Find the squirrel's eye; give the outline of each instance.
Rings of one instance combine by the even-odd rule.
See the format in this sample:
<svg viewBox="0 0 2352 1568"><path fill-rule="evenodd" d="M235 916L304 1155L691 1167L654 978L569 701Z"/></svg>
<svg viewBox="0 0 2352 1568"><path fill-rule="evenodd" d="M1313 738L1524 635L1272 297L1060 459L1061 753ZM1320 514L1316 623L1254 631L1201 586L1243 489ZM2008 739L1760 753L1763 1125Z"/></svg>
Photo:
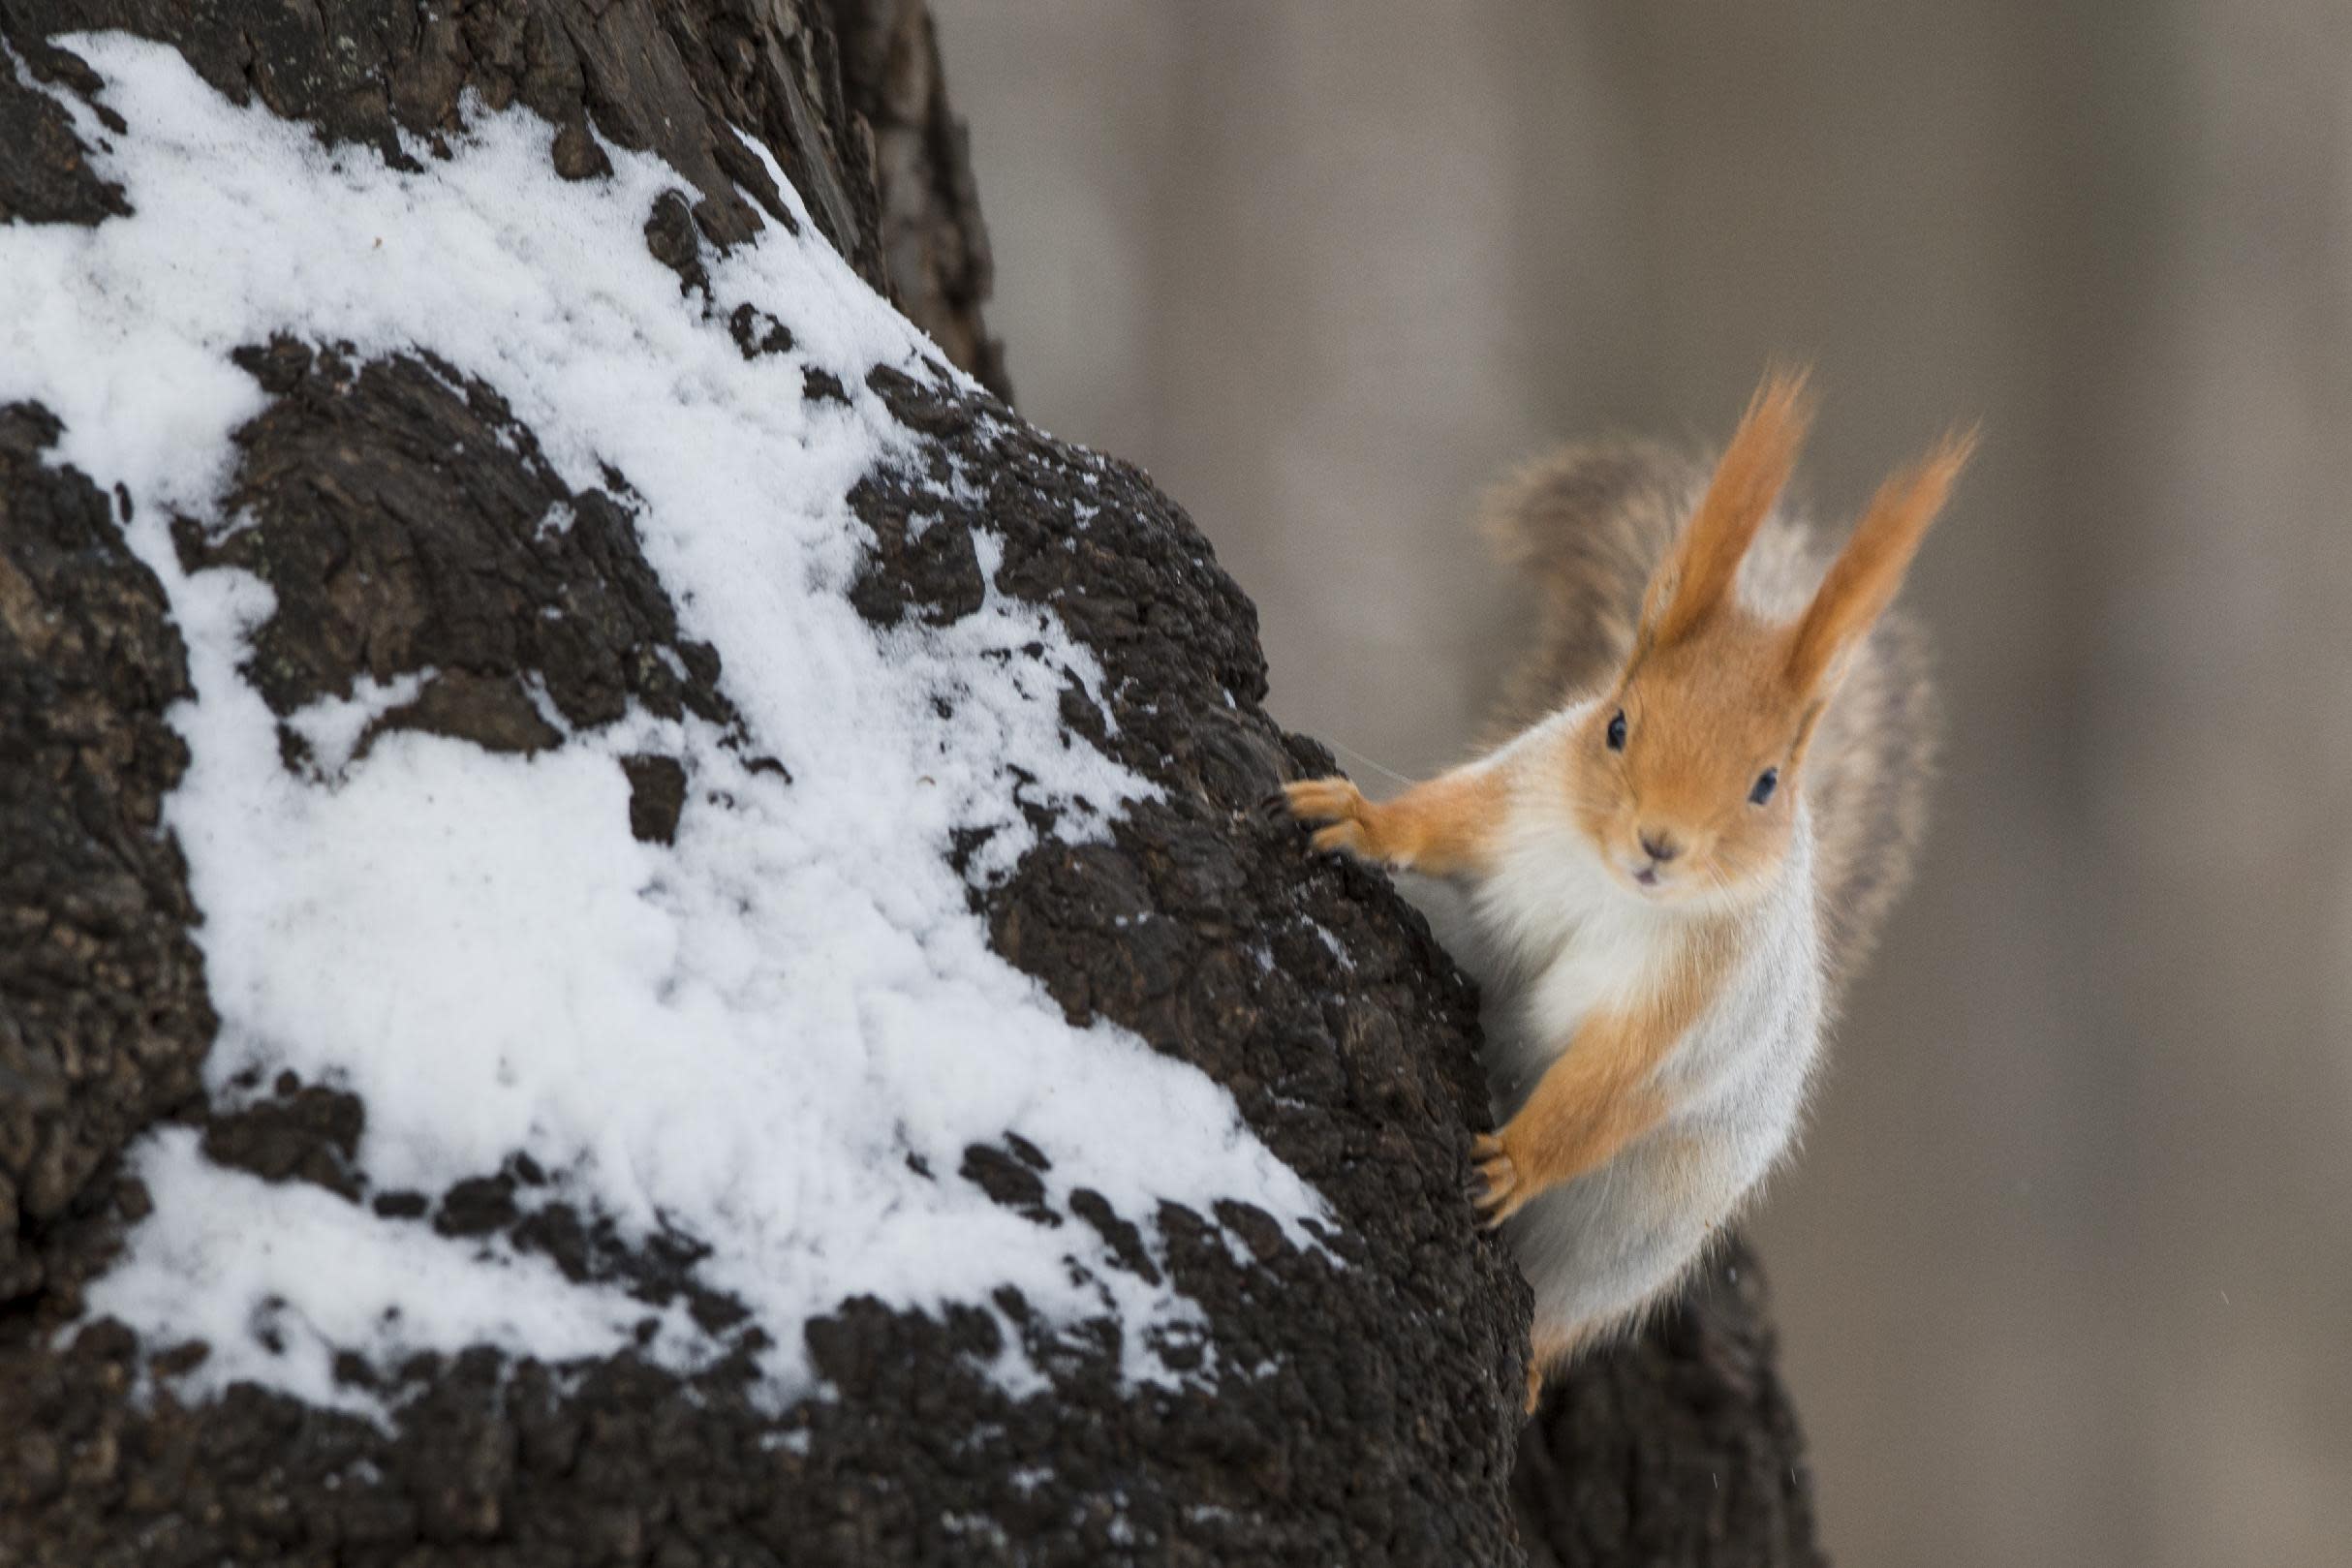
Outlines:
<svg viewBox="0 0 2352 1568"><path fill-rule="evenodd" d="M1778 768L1768 768L1757 778L1749 797L1751 804L1761 807L1770 800L1778 784Z"/></svg>
<svg viewBox="0 0 2352 1568"><path fill-rule="evenodd" d="M1626 739L1626 720L1624 712L1621 708L1611 720L1606 729L1606 743L1610 750L1623 752Z"/></svg>

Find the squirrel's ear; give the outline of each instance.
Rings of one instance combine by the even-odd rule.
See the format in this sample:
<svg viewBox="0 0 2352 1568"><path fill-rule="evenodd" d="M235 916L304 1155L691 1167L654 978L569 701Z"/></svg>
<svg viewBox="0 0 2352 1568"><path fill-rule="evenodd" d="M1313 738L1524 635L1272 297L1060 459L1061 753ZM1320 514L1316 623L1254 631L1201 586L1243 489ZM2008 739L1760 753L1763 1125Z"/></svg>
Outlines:
<svg viewBox="0 0 2352 1568"><path fill-rule="evenodd" d="M1703 500L1651 584L1644 602L1641 642L1644 647L1674 643L1714 613L1730 595L1741 562L1789 477L1811 417L1811 406L1803 370L1768 372L1720 458Z"/></svg>
<svg viewBox="0 0 2352 1568"><path fill-rule="evenodd" d="M1876 493L1791 636L1787 663L1788 681L1800 692L1834 687L1849 655L1895 598L1910 561L1976 446L1976 430L1948 433L1928 455L1889 477Z"/></svg>

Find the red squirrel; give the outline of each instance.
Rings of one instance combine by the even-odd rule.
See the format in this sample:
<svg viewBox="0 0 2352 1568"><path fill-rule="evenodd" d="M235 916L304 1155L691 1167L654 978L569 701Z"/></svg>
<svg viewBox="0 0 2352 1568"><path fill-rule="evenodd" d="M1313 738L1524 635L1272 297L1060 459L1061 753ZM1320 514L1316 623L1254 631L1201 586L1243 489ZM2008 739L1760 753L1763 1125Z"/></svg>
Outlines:
<svg viewBox="0 0 2352 1568"><path fill-rule="evenodd" d="M1454 882L1466 904L1466 963L1486 991L1487 1065L1501 1130L1474 1139L1476 1206L1505 1237L1535 1294L1528 1408L1547 1372L1666 1296L1791 1145L1833 999L1906 878L1923 820L1934 720L1920 639L1888 610L1913 555L1974 446L1974 434L1952 434L1879 488L1841 551L1825 566L1807 525L1778 506L1812 413L1802 374L1768 375L1712 472L1658 447L1624 443L1569 448L1524 471L1490 496L1486 520L1506 556L1543 585L1542 633L1504 703L1505 739L1476 758L1377 804L1337 776L1286 784L1290 812L1319 827L1313 845Z"/></svg>

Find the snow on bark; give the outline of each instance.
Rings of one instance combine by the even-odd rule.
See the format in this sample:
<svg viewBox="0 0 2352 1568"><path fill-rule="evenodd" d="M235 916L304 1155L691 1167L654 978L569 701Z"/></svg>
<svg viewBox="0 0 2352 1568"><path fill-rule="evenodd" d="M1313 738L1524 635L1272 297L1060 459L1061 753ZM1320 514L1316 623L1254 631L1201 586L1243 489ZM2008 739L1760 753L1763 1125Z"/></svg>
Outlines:
<svg viewBox="0 0 2352 1568"><path fill-rule="evenodd" d="M925 344L804 225L701 259L713 307L680 292L639 241L644 214L675 180L659 160L610 147L605 179L567 183L548 163L549 127L524 110L480 115L426 169L400 171L367 148L325 149L259 108L232 106L163 46L98 36L64 41L100 73L119 132L67 99L135 215L86 231L3 232L0 401L40 402L64 422L58 457L127 498L132 546L164 584L191 657L196 700L174 713L192 762L165 815L186 852L220 1031L205 1067L214 1104L231 1110L286 1072L356 1094L367 1117L351 1167L366 1191L442 1191L526 1158L545 1174L526 1202L610 1219L624 1247L663 1237L695 1249L699 1282L747 1308L719 1332L496 1245L211 1166L192 1131L161 1134L132 1155L158 1207L87 1303L152 1338L206 1340L192 1396L240 1381L371 1411L376 1397L330 1368L482 1346L562 1360L642 1344L658 1363L690 1370L757 1327L779 1401L806 1393L805 1323L854 1295L928 1310L1011 1287L1051 1321L1118 1317L1131 1376L1174 1377L1152 1344L1199 1338L1199 1315L1169 1288L1115 1268L1100 1238L1046 1231L939 1173L1009 1131L1045 1155L1049 1198L1089 1186L1125 1212L1240 1199L1298 1223L1322 1204L1247 1130L1223 1090L1109 1025L1079 1030L994 952L948 855L964 840L968 876L1002 879L1043 831L1072 843L1102 838L1107 815L1152 789L1062 723L1063 691L1099 702L1101 671L1050 612L995 591L949 625L875 630L848 602L866 534L845 499L862 475L915 455L865 376L877 364L932 376ZM500 399L535 476L574 498L610 487L686 636L716 651L728 721L629 706L601 723L534 689L548 741L512 753L397 726L443 675L405 667L274 715L250 668L276 603L266 576L234 568L241 533L274 526L237 504L235 433L267 405L238 351L278 340L328 342L354 365L414 354L469 394ZM624 757L664 755L694 782L665 844L632 836ZM793 349L746 357L724 319L745 304L781 325ZM526 526L558 535L581 525L569 499ZM812 370L850 387L845 404L799 395ZM325 742L290 770L283 732ZM1008 1350L1002 1374L1025 1387L1037 1374Z"/></svg>
<svg viewBox="0 0 2352 1568"><path fill-rule="evenodd" d="M198 973L190 1008L156 1014L148 1078L76 1080L88 1020L35 1021L29 1061L64 1062L7 1174L43 1179L11 1283L22 1306L0 1341L0 1526L50 1561L395 1554L421 1541L562 1562L663 1549L843 1561L1169 1555L1480 1560L1504 1556L1513 1282L1492 1248L1463 1245L1462 1146L1476 1104L1462 991L1435 980L1426 935L1368 915L1360 873L1312 862L1259 802L1284 774L1325 764L1266 722L1252 613L1185 519L1133 472L1045 439L958 376L834 255L768 143L727 129L728 166L769 219L716 245L725 204L597 126L461 97L432 129L327 138L280 116L284 82L234 103L207 42L11 33L10 70L65 126L97 200L79 217L0 226L0 506L70 513L63 542L129 591L150 679L98 685L99 720L165 745L111 811L163 852L138 888L154 939L102 922L85 975ZM37 817L36 863L71 876L83 834L102 857L122 830L91 817L84 745ZM82 582L5 538L39 619ZM18 614L0 652L9 678L44 667Z"/></svg>

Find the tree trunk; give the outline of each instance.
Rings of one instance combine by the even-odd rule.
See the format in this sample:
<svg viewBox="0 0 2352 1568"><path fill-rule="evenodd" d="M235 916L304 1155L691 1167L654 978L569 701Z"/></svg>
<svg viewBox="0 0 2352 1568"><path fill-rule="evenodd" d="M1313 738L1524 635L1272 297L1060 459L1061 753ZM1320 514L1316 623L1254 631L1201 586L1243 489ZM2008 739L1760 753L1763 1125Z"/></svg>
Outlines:
<svg viewBox="0 0 2352 1568"><path fill-rule="evenodd" d="M855 519L862 553L838 590L885 649L971 661L936 676L941 725L1003 668L1042 681L1061 739L1145 782L1118 810L1055 795L1016 765L941 832L969 902L988 942L1074 1026L1113 1025L1224 1087L1245 1129L1326 1206L1302 1222L1244 1194L1179 1201L1179 1177L1145 1171L1130 1210L1067 1178L1022 1106L942 1166L922 1153L919 1104L889 1169L1048 1234L1097 1312L1048 1309L1013 1284L942 1304L858 1289L774 1338L717 1231L600 1211L578 1169L550 1169L519 1139L489 1166L396 1186L363 1060L302 1073L303 1041L261 1038L247 989L221 990L235 919L172 812L219 743L191 714L258 698L296 818L409 744L477 748L492 770L607 755L626 806L608 853L668 856L706 820L815 788L783 761L795 738L760 702L761 638L714 636L673 564L700 525L665 483L532 418L541 390L434 352L289 319L202 367L245 399L208 500L141 477L170 456L117 400L29 396L71 365L0 365L0 1561L59 1564L243 1562L1519 1561L1743 1563L1815 1561L1799 1443L1744 1253L1713 1267L1693 1306L1569 1374L1521 1435L1525 1291L1464 1200L1469 1132L1485 1121L1468 988L1380 876L1313 858L1262 803L1280 781L1333 762L1266 718L1254 614L1185 516L1142 477L1021 424L983 322L988 250L919 0L499 0L478 5L189 8L160 0L0 0L0 342L42 343L44 301L8 291L65 237L148 220L130 158L168 101L132 92L112 28L170 45L211 91L307 128L338 160L320 181L458 177L481 119L517 104L547 123L546 163L584 192L615 189L646 152L678 176L626 237L673 273L689 326L798 374L797 446L773 459L842 476L811 514ZM338 1235L384 1232L644 1304L638 1342L575 1355L346 1334L263 1290L244 1322L195 1321L128 1295L122 1271L161 1255L200 1285L214 1259L153 1172L231 1181ZM748 295L734 264L807 225L983 384L863 347L877 329L847 292ZM242 572L267 586L237 624L232 668L190 605ZM373 1052L439 1071L393 1003L436 977L393 974ZM944 642L1010 606L1044 606L1030 643ZM838 463L851 428L881 430L886 460ZM269 1368L314 1344L325 1359L312 1386ZM673 305L612 300L668 332ZM67 323L107 355L98 315Z"/></svg>

